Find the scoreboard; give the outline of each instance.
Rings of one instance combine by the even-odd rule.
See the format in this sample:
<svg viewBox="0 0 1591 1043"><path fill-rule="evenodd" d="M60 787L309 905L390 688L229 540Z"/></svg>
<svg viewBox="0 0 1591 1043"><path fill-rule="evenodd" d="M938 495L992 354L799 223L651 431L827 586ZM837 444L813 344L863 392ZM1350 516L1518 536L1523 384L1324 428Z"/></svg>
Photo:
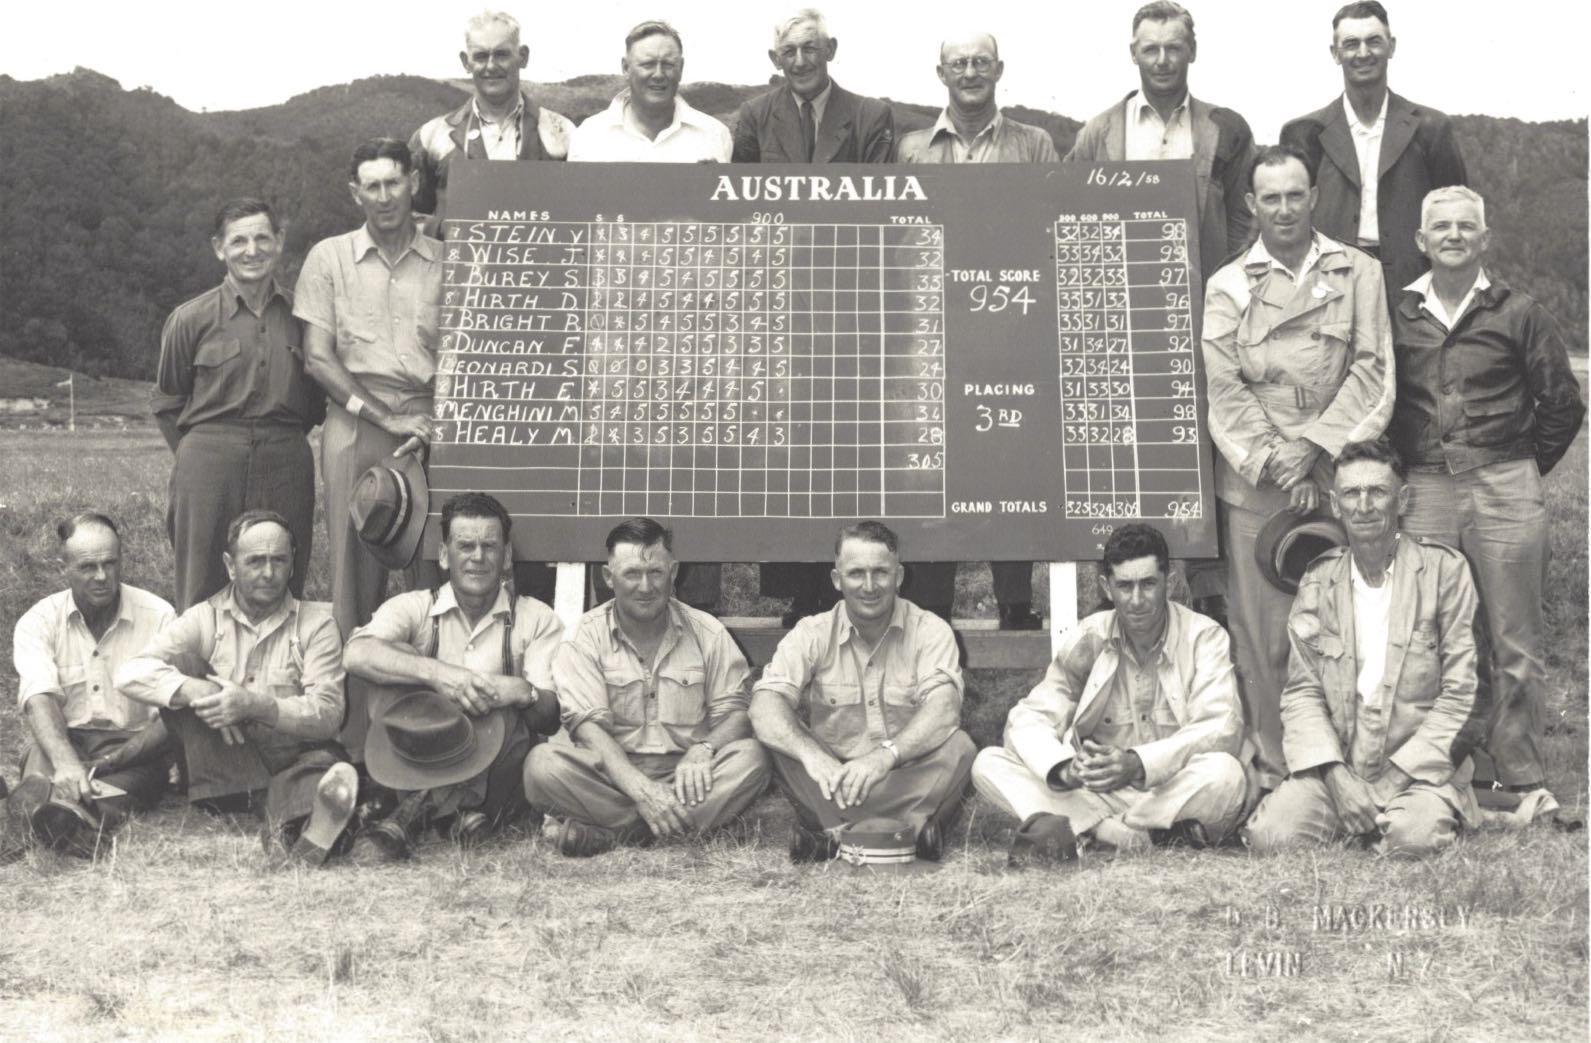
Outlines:
<svg viewBox="0 0 1591 1043"><path fill-rule="evenodd" d="M898 530L911 560L1091 559L1115 524L1141 518L1160 527L1179 556L1215 554L1214 508L1194 318L1199 296L1192 164L1179 162L1093 165L767 166L479 163L460 166L450 187L431 475L433 513L455 491L490 491L514 514L516 555L545 561L600 557L606 529L626 517L649 514L676 528L676 552L685 560L824 560L839 526L861 518L881 518Z"/></svg>

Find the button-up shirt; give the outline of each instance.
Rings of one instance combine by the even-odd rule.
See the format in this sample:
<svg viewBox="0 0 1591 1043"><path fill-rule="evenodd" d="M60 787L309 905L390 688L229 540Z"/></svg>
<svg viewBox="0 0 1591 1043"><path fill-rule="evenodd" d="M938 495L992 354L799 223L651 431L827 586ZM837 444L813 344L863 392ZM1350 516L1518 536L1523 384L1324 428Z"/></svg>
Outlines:
<svg viewBox="0 0 1591 1043"><path fill-rule="evenodd" d="M1296 272L1272 256L1266 247L1262 238L1256 240L1246 255L1245 264L1263 264L1269 269L1285 274L1295 287L1302 285L1307 276L1318 263L1322 256L1321 235L1317 232L1313 232L1308 250Z"/></svg>
<svg viewBox="0 0 1591 1043"><path fill-rule="evenodd" d="M570 640L558 648L555 667L565 728L572 734L589 720L604 728L627 753L676 753L703 739L729 714L748 708L748 665L726 628L714 617L671 598L668 605L668 626L654 658L647 662L623 631L612 600L588 612L578 622Z"/></svg>
<svg viewBox="0 0 1591 1043"><path fill-rule="evenodd" d="M618 95L608 108L589 116L572 135L568 157L570 161L609 162L729 162L733 149L731 133L723 123L691 106L683 96L676 95L673 121L653 138L648 138L634 118L629 102L630 96L627 90Z"/></svg>
<svg viewBox="0 0 1591 1043"><path fill-rule="evenodd" d="M1169 120L1163 119L1157 109L1138 91L1127 97L1125 102L1124 141L1125 159L1129 161L1183 159L1192 157L1194 153L1188 93L1175 107Z"/></svg>
<svg viewBox="0 0 1591 1043"><path fill-rule="evenodd" d="M519 95L519 102L513 112L499 120L491 120L481 112L477 99L472 97L471 104L473 122L466 134L467 139L470 134L478 135L489 159L496 160L515 160L518 156L524 109L523 95Z"/></svg>
<svg viewBox="0 0 1591 1043"><path fill-rule="evenodd" d="M410 647L417 653L488 676L503 676L503 630L511 613L507 588L500 588L493 607L472 625L458 605L452 584L445 584L434 595L428 590L413 590L390 598L377 609L369 623L351 633L349 641L365 636ZM514 628L509 642L513 676L522 678L541 691L554 691L553 658L563 638L563 625L550 607L533 597L519 597L513 606Z"/></svg>
<svg viewBox="0 0 1591 1043"><path fill-rule="evenodd" d="M417 232L397 262L390 265L363 224L356 230L317 242L307 256L297 282L293 314L334 336L339 360L367 391L392 411L428 413L434 380L443 271L441 242Z"/></svg>
<svg viewBox="0 0 1591 1043"><path fill-rule="evenodd" d="M969 142L963 142L947 110L942 110L933 127L909 132L899 140L899 158L901 162L922 163L1053 163L1060 161L1051 137L1044 129L1018 122L999 113Z"/></svg>
<svg viewBox="0 0 1591 1043"><path fill-rule="evenodd" d="M1378 245L1380 240L1378 210L1379 159L1390 92L1384 94L1382 104L1375 120L1369 124L1361 123L1346 93L1342 101L1357 156L1360 180L1360 216L1358 230L1358 245Z"/></svg>
<svg viewBox="0 0 1591 1043"><path fill-rule="evenodd" d="M1164 634L1142 662L1138 661L1129 640L1121 633L1118 619L1116 628L1108 638L1117 654L1117 668L1107 692L1104 712L1090 739L1122 748L1130 748L1167 737L1177 731L1179 726L1160 695L1159 671L1171 662L1166 656Z"/></svg>
<svg viewBox="0 0 1591 1043"><path fill-rule="evenodd" d="M899 733L919 711L928 695L940 689L949 689L958 716L964 686L953 632L946 622L903 598L897 598L887 629L877 645L869 650L851 621L843 601L829 611L804 619L782 639L755 689L777 694L808 717L812 734L837 756L847 760L862 756ZM948 739L956 726L953 722L934 741L934 746Z"/></svg>
<svg viewBox="0 0 1591 1043"><path fill-rule="evenodd" d="M1459 302L1454 312L1449 314L1433 286L1433 272L1427 271L1406 287L1406 291L1422 295L1421 308L1433 317L1446 329L1450 331L1465 313L1478 292L1489 288L1491 283L1484 269L1478 269L1476 278L1470 288Z"/></svg>
<svg viewBox="0 0 1591 1043"><path fill-rule="evenodd" d="M273 280L260 314L253 313L229 274L220 285L177 307L168 318L162 332L156 386L151 397L155 416L172 421L181 433L210 420L235 420L276 422L308 428L311 424L310 403L314 389L305 372L301 325L293 316L291 295Z"/></svg>
<svg viewBox="0 0 1591 1043"><path fill-rule="evenodd" d="M344 713L343 642L328 604L296 600L290 593L272 614L255 623L236 605L231 586L190 608L152 640L139 656L127 662L116 673L116 683L129 697L155 706L169 707L172 698L188 677L220 676L250 691L270 694L276 701L278 718L273 731L302 739L323 740L336 736Z"/></svg>
<svg viewBox="0 0 1591 1043"><path fill-rule="evenodd" d="M68 728L107 730L136 730L148 724L156 710L127 698L114 684L114 674L124 663L137 656L174 617L173 606L149 592L124 584L120 589L117 617L97 641L86 625L69 589L50 595L32 606L15 624L12 656L18 679L18 707L22 710L34 696L51 696L61 701L64 720Z"/></svg>

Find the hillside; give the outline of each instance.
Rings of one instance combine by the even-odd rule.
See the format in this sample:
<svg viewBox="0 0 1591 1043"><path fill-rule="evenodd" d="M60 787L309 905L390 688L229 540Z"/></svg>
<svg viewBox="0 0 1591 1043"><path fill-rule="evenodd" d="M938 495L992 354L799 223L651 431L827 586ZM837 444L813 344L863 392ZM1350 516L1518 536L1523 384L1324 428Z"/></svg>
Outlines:
<svg viewBox="0 0 1591 1043"><path fill-rule="evenodd" d="M458 104L467 96L460 84L408 76L381 76L312 91L275 106L236 112L194 113L149 90L127 91L110 78L82 68L73 73L25 83L0 75L0 141L7 143L0 181L0 353L94 374L147 378L154 368L162 322L175 305L216 282L218 270L208 245L209 221L222 199L246 193L272 200L288 222L286 276L290 280L311 243L349 227L357 216L345 189L347 155L354 141L380 133L404 137L423 120ZM1467 115L1458 124L1477 187L1488 196L1498 233L1494 264L1503 277L1536 294L1562 319L1572 343L1582 352L1586 343L1586 122L1539 124ZM618 76L591 75L534 88L544 103L578 121L605 106L622 83ZM684 89L691 103L732 123L735 107L767 86L697 83ZM1011 116L1047 127L1064 154L1080 124L1064 116L1013 106ZM895 102L900 130L926 126L938 110Z"/></svg>

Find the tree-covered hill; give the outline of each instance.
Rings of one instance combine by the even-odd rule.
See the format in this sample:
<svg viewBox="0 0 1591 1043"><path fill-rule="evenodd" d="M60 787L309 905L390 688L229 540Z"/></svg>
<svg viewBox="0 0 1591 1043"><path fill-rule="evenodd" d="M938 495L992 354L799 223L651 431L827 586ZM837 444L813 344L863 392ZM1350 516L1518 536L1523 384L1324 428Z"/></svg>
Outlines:
<svg viewBox="0 0 1591 1043"><path fill-rule="evenodd" d="M357 217L345 187L352 143L378 133L405 137L422 121L461 103L467 95L459 84L409 76L382 76L313 91L276 106L237 112L193 113L151 90L126 90L105 76L81 68L74 73L26 83L0 77L0 353L104 375L147 378L153 372L161 324L174 306L217 281L219 270L208 246L209 222L221 200L245 193L273 201L288 222L286 277L290 280L311 243L352 226ZM1470 115L1459 120L1463 146L1497 232L1496 268L1511 282L1536 294L1562 318L1572 342L1583 352L1586 341L1586 122L1538 124ZM535 88L544 103L578 121L605 106L621 85L620 77L595 75ZM730 122L739 103L767 87L700 83L685 88L691 103ZM1064 154L1080 124L1063 116L1016 107L1010 115L1048 128ZM895 102L901 131L931 124L937 109Z"/></svg>

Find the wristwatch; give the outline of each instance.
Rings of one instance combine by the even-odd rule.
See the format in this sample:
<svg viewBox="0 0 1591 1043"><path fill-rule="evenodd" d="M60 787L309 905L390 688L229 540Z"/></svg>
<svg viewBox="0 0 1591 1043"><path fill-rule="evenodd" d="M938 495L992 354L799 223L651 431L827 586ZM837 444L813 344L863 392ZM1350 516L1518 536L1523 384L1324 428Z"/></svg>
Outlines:
<svg viewBox="0 0 1591 1043"><path fill-rule="evenodd" d="M880 747L892 755L896 765L901 761L901 755L897 745L894 740L887 739L880 742Z"/></svg>

